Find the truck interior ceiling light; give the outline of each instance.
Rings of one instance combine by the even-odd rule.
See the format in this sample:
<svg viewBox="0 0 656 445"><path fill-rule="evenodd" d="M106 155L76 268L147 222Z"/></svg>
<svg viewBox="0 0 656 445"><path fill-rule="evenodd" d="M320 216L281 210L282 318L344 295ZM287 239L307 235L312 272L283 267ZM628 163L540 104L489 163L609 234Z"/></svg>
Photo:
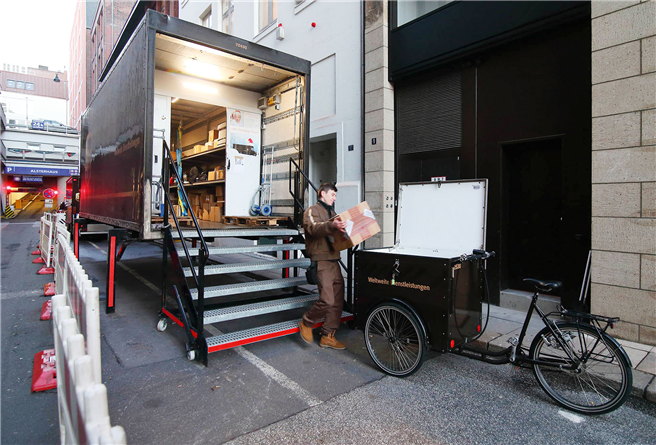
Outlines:
<svg viewBox="0 0 656 445"><path fill-rule="evenodd" d="M205 78L216 79L218 80L220 77L220 71L218 67L214 65L196 60L190 59L185 61L184 66L188 70L189 74Z"/></svg>
<svg viewBox="0 0 656 445"><path fill-rule="evenodd" d="M183 82L183 86L188 89L200 92L212 94L218 94L218 90L214 88L208 86L195 83L185 82Z"/></svg>

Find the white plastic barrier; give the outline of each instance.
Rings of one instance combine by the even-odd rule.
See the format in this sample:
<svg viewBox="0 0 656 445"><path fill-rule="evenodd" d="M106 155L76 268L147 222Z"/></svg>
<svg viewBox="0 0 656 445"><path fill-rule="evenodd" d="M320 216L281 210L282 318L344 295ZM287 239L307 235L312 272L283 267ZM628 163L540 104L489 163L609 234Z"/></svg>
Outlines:
<svg viewBox="0 0 656 445"><path fill-rule="evenodd" d="M55 291L57 295L65 296L65 305L71 308L73 316L77 322L79 331L86 338L86 353L92 357L94 371L93 376L96 383L101 383L101 349L99 311L99 290L93 286L81 265L75 256L65 235L59 231L55 252L54 268L55 272ZM54 299L52 312L55 313Z"/></svg>
<svg viewBox="0 0 656 445"><path fill-rule="evenodd" d="M64 228L58 226L55 247L53 254L53 267L55 271L55 286L56 294L64 294L68 288L66 253L67 249L70 250L70 233Z"/></svg>
<svg viewBox="0 0 656 445"><path fill-rule="evenodd" d="M47 213L41 218L40 239L40 245L41 257L44 261L46 267L51 267L52 246L53 232L53 224L52 219L47 215L51 215Z"/></svg>
<svg viewBox="0 0 656 445"><path fill-rule="evenodd" d="M52 267L53 248L55 243L57 231L59 229L65 230L65 219L66 215L62 213L49 213L47 211L41 219L40 230L40 245L41 256L45 263L45 267ZM70 234L68 234L69 245L70 243Z"/></svg>
<svg viewBox="0 0 656 445"><path fill-rule="evenodd" d="M62 444L127 444L124 428L119 426L111 427L108 411L107 390L104 384L94 381L94 359L85 353L85 337L78 331L78 322L74 317L70 306L66 305L66 295L55 295L53 299L53 316L57 371L57 377L60 423L60 438Z"/></svg>
<svg viewBox="0 0 656 445"><path fill-rule="evenodd" d="M61 444L126 444L126 437L123 428L119 426L111 427L108 413L107 390L101 379L101 345L99 311L99 289L93 286L70 246L70 234L58 218L44 216L41 227L55 227L55 246L52 259L55 272L55 286L57 295L52 298L52 314L56 356L58 398L59 404Z"/></svg>

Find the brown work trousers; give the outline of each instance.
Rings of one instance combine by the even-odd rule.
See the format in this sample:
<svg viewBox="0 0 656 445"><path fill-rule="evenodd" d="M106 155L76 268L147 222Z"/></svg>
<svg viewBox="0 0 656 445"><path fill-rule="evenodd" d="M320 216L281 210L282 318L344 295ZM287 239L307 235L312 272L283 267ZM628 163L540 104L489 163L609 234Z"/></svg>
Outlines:
<svg viewBox="0 0 656 445"><path fill-rule="evenodd" d="M334 332L338 329L340 322L344 299L344 281L341 273L339 261L317 261L317 267L319 299L312 308L303 315L303 321L306 326L312 327L324 317L326 318L321 330L321 335L327 335Z"/></svg>

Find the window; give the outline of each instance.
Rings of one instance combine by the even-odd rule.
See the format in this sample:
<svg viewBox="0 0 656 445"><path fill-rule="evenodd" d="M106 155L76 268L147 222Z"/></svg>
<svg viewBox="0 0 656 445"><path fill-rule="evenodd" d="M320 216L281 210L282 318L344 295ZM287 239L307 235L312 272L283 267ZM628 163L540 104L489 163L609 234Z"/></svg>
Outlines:
<svg viewBox="0 0 656 445"><path fill-rule="evenodd" d="M17 81L16 84L16 88L19 89L25 89L25 82L21 81Z"/></svg>
<svg viewBox="0 0 656 445"><path fill-rule="evenodd" d="M404 1L396 1L397 15L397 21L396 26L400 26L413 20L429 13L451 2L453 0L408 0Z"/></svg>
<svg viewBox="0 0 656 445"><path fill-rule="evenodd" d="M259 30L261 31L268 27L272 23L277 19L277 0L259 0L259 8L258 12L259 18Z"/></svg>
<svg viewBox="0 0 656 445"><path fill-rule="evenodd" d="M10 88L16 88L16 84L15 80L9 80L8 78L7 83L7 87Z"/></svg>
<svg viewBox="0 0 656 445"><path fill-rule="evenodd" d="M34 89L34 84L31 82L26 82L25 85L25 89L33 91Z"/></svg>
<svg viewBox="0 0 656 445"><path fill-rule="evenodd" d="M202 26L209 28L211 28L211 23L212 9L211 4L203 13L200 17L200 22Z"/></svg>
<svg viewBox="0 0 656 445"><path fill-rule="evenodd" d="M234 7L232 0L222 0L223 11L223 15L222 32L229 34L234 34L234 21L233 17Z"/></svg>

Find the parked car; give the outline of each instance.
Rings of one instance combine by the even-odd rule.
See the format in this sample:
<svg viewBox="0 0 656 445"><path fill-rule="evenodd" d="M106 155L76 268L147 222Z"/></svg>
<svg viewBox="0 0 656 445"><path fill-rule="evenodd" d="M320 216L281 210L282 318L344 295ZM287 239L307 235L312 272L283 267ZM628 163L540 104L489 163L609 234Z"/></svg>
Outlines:
<svg viewBox="0 0 656 445"><path fill-rule="evenodd" d="M57 121L51 120L35 119L31 121L30 129L37 130L55 132L71 134L78 134L79 132L74 128L66 126Z"/></svg>

